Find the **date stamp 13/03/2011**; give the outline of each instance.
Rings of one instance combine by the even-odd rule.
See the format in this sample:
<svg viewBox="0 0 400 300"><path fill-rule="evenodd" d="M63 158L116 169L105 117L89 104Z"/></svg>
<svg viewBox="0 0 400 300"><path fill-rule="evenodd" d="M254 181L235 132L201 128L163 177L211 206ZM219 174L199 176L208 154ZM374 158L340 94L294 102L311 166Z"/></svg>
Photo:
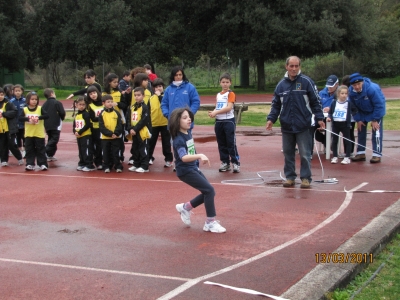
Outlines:
<svg viewBox="0 0 400 300"><path fill-rule="evenodd" d="M356 264L361 263L372 263L373 261L373 253L343 253L339 252L337 253L333 252L335 253L315 253L315 257L316 261L317 264L332 263L352 263Z"/></svg>

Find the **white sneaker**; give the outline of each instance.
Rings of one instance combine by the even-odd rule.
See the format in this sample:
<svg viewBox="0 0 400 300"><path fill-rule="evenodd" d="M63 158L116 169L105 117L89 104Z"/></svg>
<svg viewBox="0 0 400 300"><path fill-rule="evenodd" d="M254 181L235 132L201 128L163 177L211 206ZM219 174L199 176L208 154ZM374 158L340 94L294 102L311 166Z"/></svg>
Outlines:
<svg viewBox="0 0 400 300"><path fill-rule="evenodd" d="M57 161L57 158L53 156L52 157L50 156L48 157L47 158L48 163L49 162L53 161Z"/></svg>
<svg viewBox="0 0 400 300"><path fill-rule="evenodd" d="M240 166L234 163L233 164L233 173L239 173L240 171Z"/></svg>
<svg viewBox="0 0 400 300"><path fill-rule="evenodd" d="M338 162L338 158L337 157L333 157L331 161L332 164L337 164Z"/></svg>
<svg viewBox="0 0 400 300"><path fill-rule="evenodd" d="M133 172L136 171L137 168L134 166L133 166L128 169L128 170Z"/></svg>
<svg viewBox="0 0 400 300"><path fill-rule="evenodd" d="M128 165L133 165L134 164L134 160L129 160Z"/></svg>
<svg viewBox="0 0 400 300"><path fill-rule="evenodd" d="M350 158L346 157L342 160L341 164L350 164L351 161Z"/></svg>
<svg viewBox="0 0 400 300"><path fill-rule="evenodd" d="M226 229L219 224L219 221L216 220L210 223L205 223L203 230L208 232L209 231L215 233L222 233L226 232Z"/></svg>
<svg viewBox="0 0 400 300"><path fill-rule="evenodd" d="M118 173L122 173L122 169L117 169L116 172Z"/></svg>
<svg viewBox="0 0 400 300"><path fill-rule="evenodd" d="M18 160L18 165L23 165L24 164L24 160L22 159L20 160Z"/></svg>
<svg viewBox="0 0 400 300"><path fill-rule="evenodd" d="M164 167L168 167L168 168L172 166L172 162L168 161L166 161Z"/></svg>
<svg viewBox="0 0 400 300"><path fill-rule="evenodd" d="M98 167L97 165L97 170L102 170L103 168L102 164L101 166L100 164Z"/></svg>
<svg viewBox="0 0 400 300"><path fill-rule="evenodd" d="M34 170L34 166L30 165L27 165L25 169L29 171L30 171Z"/></svg>
<svg viewBox="0 0 400 300"><path fill-rule="evenodd" d="M152 165L153 164L153 160L151 158L149 161L149 165Z"/></svg>
<svg viewBox="0 0 400 300"><path fill-rule="evenodd" d="M90 167L84 167L82 170L82 171L87 172L93 171L96 169L94 167L88 168Z"/></svg>
<svg viewBox="0 0 400 300"><path fill-rule="evenodd" d="M110 173L110 169L109 168L105 169L104 173L105 172L106 173Z"/></svg>
<svg viewBox="0 0 400 300"><path fill-rule="evenodd" d="M146 170L140 167L136 169L135 172L142 173L149 172L148 168L147 170Z"/></svg>
<svg viewBox="0 0 400 300"><path fill-rule="evenodd" d="M41 165L40 168L43 172L44 171L48 170L48 167L44 165Z"/></svg>
<svg viewBox="0 0 400 300"><path fill-rule="evenodd" d="M85 168L83 166L79 166L76 168L77 171L81 171Z"/></svg>
<svg viewBox="0 0 400 300"><path fill-rule="evenodd" d="M191 219L190 221L191 214L192 212L184 209L184 203L181 203L176 205L176 210L180 213L181 219L182 220L184 224L189 225L191 224Z"/></svg>
<svg viewBox="0 0 400 300"><path fill-rule="evenodd" d="M221 162L219 170L219 172L224 172L229 171L231 170L230 165L231 164L227 163Z"/></svg>
<svg viewBox="0 0 400 300"><path fill-rule="evenodd" d="M1 166L8 166L8 162L3 162L2 161Z"/></svg>

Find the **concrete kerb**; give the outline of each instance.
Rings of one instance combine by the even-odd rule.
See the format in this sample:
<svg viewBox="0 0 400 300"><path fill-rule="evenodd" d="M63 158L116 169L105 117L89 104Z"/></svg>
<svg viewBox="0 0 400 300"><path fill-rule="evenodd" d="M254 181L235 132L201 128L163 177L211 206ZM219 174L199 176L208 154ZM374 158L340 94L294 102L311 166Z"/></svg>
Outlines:
<svg viewBox="0 0 400 300"><path fill-rule="evenodd" d="M344 287L369 264L365 263L357 264L348 263L344 264L329 263L318 265L298 282L287 290L281 297L294 300L306 299L309 300L326 299L326 294L339 287ZM385 210L351 238L334 251L336 253L373 253L374 258L389 243L395 234L400 232L400 199Z"/></svg>

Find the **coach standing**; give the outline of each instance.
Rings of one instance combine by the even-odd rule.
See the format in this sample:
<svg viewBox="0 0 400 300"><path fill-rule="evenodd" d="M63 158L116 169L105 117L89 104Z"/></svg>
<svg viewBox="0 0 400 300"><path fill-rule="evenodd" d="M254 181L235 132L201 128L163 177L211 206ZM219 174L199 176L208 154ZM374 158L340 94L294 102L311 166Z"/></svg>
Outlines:
<svg viewBox="0 0 400 300"><path fill-rule="evenodd" d="M297 143L301 158L300 177L302 181L301 188L309 188L311 181L311 172L310 159L312 147L312 138L310 133L313 113L322 130L326 127L323 121L324 117L317 89L315 83L308 77L302 74L300 68L301 60L296 56L291 56L286 61L286 73L284 77L278 84L275 90L270 112L267 118L266 130L271 130L273 125L280 115L284 161L284 171L286 180L283 184L284 188L294 186L297 175L295 171L295 149Z"/></svg>
<svg viewBox="0 0 400 300"><path fill-rule="evenodd" d="M386 100L378 84L372 82L369 78L363 77L358 73L355 73L350 76L349 100L358 108L358 113L354 115L354 120L357 122L358 136L357 155L351 159L354 161L366 161L365 149L366 145L367 128L368 122L371 122L372 132L372 143L373 153L369 163L380 163L382 154L383 128L383 118L386 112Z"/></svg>

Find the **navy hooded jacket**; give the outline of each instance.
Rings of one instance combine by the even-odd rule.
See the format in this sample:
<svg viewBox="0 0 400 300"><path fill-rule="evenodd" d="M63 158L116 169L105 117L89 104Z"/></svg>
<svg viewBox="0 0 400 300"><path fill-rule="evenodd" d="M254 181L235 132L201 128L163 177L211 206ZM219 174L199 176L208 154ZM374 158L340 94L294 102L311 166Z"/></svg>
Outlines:
<svg viewBox="0 0 400 300"><path fill-rule="evenodd" d="M267 119L275 123L279 116L280 117L281 131L287 133L300 133L312 127L312 116L314 113L316 121L322 121L324 117L317 88L314 82L309 77L299 73L294 80L290 79L287 73L286 73L284 78L279 82L275 90L270 112Z"/></svg>

